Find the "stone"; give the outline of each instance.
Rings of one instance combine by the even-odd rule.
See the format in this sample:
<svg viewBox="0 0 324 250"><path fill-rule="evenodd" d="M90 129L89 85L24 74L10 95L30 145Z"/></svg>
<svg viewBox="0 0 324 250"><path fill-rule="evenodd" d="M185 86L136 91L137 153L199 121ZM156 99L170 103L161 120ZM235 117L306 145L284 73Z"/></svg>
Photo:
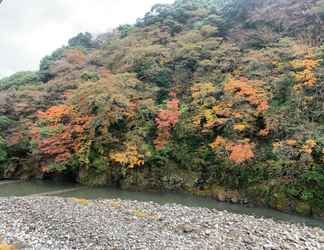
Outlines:
<svg viewBox="0 0 324 250"><path fill-rule="evenodd" d="M192 226L188 224L183 224L185 225L181 225L177 228L179 229L183 232L186 233L190 233L196 230L195 229L193 226Z"/></svg>

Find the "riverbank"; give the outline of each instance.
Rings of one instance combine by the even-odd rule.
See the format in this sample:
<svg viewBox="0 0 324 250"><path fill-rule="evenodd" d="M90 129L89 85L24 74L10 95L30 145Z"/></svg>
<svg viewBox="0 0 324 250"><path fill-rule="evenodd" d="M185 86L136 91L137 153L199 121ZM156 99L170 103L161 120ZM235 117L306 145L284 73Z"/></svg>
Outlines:
<svg viewBox="0 0 324 250"><path fill-rule="evenodd" d="M324 233L323 229L308 227L300 224L291 224L284 222L277 222L271 219L256 218L252 216L242 215L205 208L191 208L180 205L160 205L150 202L125 201L117 200L100 200L92 201L81 199L70 199L50 197L46 198L28 197L24 198L0 198L0 236L5 243L14 245L19 249L324 249Z"/></svg>

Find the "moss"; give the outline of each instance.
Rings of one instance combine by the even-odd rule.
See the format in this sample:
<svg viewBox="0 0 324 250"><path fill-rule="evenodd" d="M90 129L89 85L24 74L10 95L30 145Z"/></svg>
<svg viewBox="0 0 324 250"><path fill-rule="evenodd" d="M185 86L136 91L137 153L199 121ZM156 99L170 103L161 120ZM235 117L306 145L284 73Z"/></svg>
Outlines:
<svg viewBox="0 0 324 250"><path fill-rule="evenodd" d="M277 192L279 193L274 193L272 197L271 198L270 205L271 207L276 209L280 211L286 212L290 211L290 203L288 198L285 193L281 192Z"/></svg>
<svg viewBox="0 0 324 250"><path fill-rule="evenodd" d="M324 219L324 211L323 209L315 208L317 207L312 207L312 212L313 216L321 219Z"/></svg>
<svg viewBox="0 0 324 250"><path fill-rule="evenodd" d="M83 184L91 186L101 186L105 185L113 183L112 182L112 176L110 171L99 173L95 171L84 169L83 169L79 171L78 181Z"/></svg>
<svg viewBox="0 0 324 250"><path fill-rule="evenodd" d="M310 204L309 204L305 202L298 201L295 206L295 211L299 214L301 214L306 216L310 216L312 214L312 210Z"/></svg>
<svg viewBox="0 0 324 250"><path fill-rule="evenodd" d="M122 189L142 190L150 189L150 182L148 176L148 175L141 171L135 170L130 172L125 176L125 177L121 179L119 184Z"/></svg>
<svg viewBox="0 0 324 250"><path fill-rule="evenodd" d="M205 189L193 188L191 191L192 194L203 197L212 197L212 194L210 189Z"/></svg>
<svg viewBox="0 0 324 250"><path fill-rule="evenodd" d="M182 190L190 192L195 188L197 181L199 178L199 173L198 173L177 168L173 168L175 169L171 172L172 171L166 171L162 173L162 177L161 177L163 188L167 190L173 191Z"/></svg>
<svg viewBox="0 0 324 250"><path fill-rule="evenodd" d="M266 205L268 202L270 198L270 188L267 184L263 183L261 184L255 185L250 187L246 189L246 196L251 200L258 205Z"/></svg>

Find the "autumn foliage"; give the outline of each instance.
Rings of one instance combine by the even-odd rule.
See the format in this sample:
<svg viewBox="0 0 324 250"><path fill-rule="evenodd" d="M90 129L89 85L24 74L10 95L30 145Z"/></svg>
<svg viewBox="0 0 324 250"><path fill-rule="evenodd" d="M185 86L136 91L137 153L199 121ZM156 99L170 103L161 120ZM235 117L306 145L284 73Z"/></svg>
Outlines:
<svg viewBox="0 0 324 250"><path fill-rule="evenodd" d="M253 143L251 143L249 139L247 139L236 141L227 140L224 138L220 136L218 136L210 146L215 152L218 152L222 150L225 150L228 155L229 160L237 164L240 164L245 162L255 157L255 154L253 150L255 146Z"/></svg>
<svg viewBox="0 0 324 250"><path fill-rule="evenodd" d="M175 99L168 100L166 104L166 108L160 110L155 120L158 130L158 136L155 140L154 143L157 149L161 149L167 144L169 139L171 135L171 130L176 124L181 114L179 108L179 101L177 98L173 98Z"/></svg>
<svg viewBox="0 0 324 250"><path fill-rule="evenodd" d="M45 127L50 132L46 135L42 135L42 131L44 128L35 126L32 130L34 140L35 140L38 146L39 152L44 160L44 164L42 166L42 171L47 171L47 163L49 159L54 159L54 162L59 163L67 161L72 157L72 155L80 150L84 141L84 137L90 128L93 117L89 116L83 116L73 110L71 106L66 105L52 106L47 111L37 113L41 123L45 123Z"/></svg>
<svg viewBox="0 0 324 250"><path fill-rule="evenodd" d="M126 147L123 151L111 153L110 157L112 160L113 161L127 167L132 168L140 166L144 164L144 155L140 153L135 145L126 145Z"/></svg>
<svg viewBox="0 0 324 250"><path fill-rule="evenodd" d="M260 112L266 111L268 109L268 105L267 96L265 92L262 88L262 83L255 81L248 80L247 78L242 77L237 80L233 79L231 79L227 81L224 87L224 92L233 94L234 98L237 99L243 98L241 99L248 101L250 104L255 106L257 111Z"/></svg>
<svg viewBox="0 0 324 250"><path fill-rule="evenodd" d="M0 178L30 178L43 175L48 176L70 174L79 182L92 185L116 184L120 186L174 190L201 191L214 195L214 188L219 186L225 190L240 190L253 201L257 197L268 206L276 207L281 204L281 196L288 200L289 206L308 207L308 214L324 210L323 170L324 156L323 124L324 118L324 49L322 45L324 29L320 22L324 12L314 3L319 1L276 0L262 1L233 0L227 1L201 0L178 0L172 5L157 5L134 25L125 25L111 32L93 38L88 34L80 34L71 40L67 46L58 49L43 59L38 72L22 72L0 80Z"/></svg>
<svg viewBox="0 0 324 250"><path fill-rule="evenodd" d="M314 55L312 55L310 51L309 54L303 59L298 59L291 62L292 67L296 70L296 74L295 72L294 75L296 82L294 88L297 92L302 90L303 88L308 87L314 87L317 81L317 77L316 76L315 71L319 65L319 60L316 59Z"/></svg>
<svg viewBox="0 0 324 250"><path fill-rule="evenodd" d="M253 151L254 145L250 143L241 143L237 144L231 144L226 146L226 148L230 153L229 159L234 162L239 164L251 159L254 158L255 155Z"/></svg>

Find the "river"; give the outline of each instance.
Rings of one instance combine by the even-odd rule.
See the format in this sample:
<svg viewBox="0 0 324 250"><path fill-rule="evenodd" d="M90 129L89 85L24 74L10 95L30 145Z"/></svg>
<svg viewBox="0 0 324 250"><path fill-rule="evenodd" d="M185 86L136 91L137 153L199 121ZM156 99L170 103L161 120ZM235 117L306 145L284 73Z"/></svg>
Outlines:
<svg viewBox="0 0 324 250"><path fill-rule="evenodd" d="M255 207L247 207L242 205L219 202L209 198L199 197L184 193L158 192L144 192L126 191L111 187L92 188L83 186L77 184L60 182L46 181L16 182L4 182L0 182L0 197L23 196L48 196L71 197L91 199L120 199L124 200L151 201L161 204L174 203L185 205L191 207L204 207L212 209L225 210L235 213L251 215L259 217L271 218L275 220L279 220L288 221L292 223L302 223L311 226L316 226L324 229L324 221L285 213L279 212L272 209Z"/></svg>

